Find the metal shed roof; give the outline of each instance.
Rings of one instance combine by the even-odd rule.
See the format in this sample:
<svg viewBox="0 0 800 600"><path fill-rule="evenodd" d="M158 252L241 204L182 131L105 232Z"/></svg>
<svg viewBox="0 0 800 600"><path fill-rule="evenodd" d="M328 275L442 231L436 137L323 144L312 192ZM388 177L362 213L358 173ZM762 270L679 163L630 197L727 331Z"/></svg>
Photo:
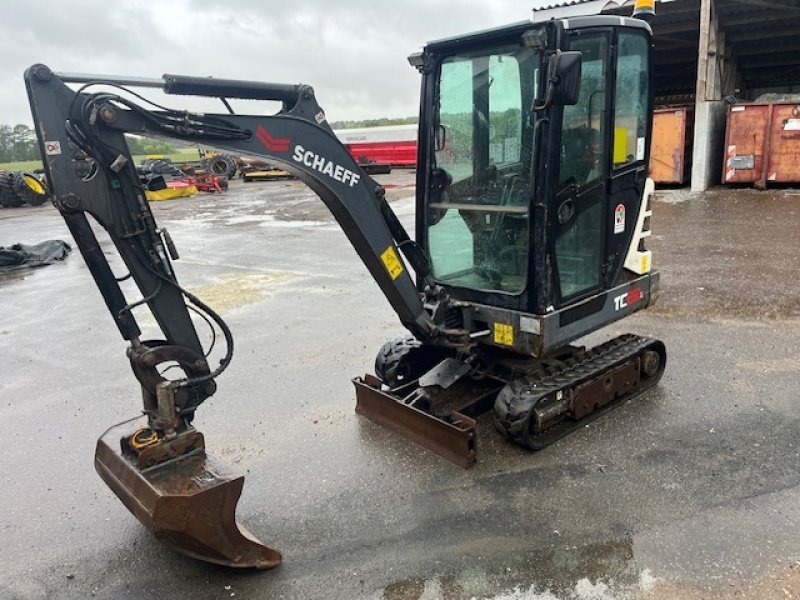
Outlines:
<svg viewBox="0 0 800 600"><path fill-rule="evenodd" d="M758 90L800 85L800 2L796 0L714 0L714 9L718 15L720 31L725 37L725 62L737 66L730 70L729 77L738 77L732 85L747 97L747 90ZM691 97L695 92L697 74L700 0L662 0L657 2L656 19L651 23L655 41L656 94L661 97L674 96ZM533 21L602 13L629 16L634 0L564 0L551 2L533 10Z"/></svg>

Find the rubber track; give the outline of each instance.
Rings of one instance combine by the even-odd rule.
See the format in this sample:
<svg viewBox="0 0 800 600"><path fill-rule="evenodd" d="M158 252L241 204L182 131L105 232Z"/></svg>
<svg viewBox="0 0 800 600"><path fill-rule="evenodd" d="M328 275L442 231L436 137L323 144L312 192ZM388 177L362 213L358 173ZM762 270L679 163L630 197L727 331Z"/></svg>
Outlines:
<svg viewBox="0 0 800 600"><path fill-rule="evenodd" d="M494 409L495 426L509 438L518 443L534 450L542 449L614 408L618 407L631 397L641 393L657 384L666 364L666 353L663 343L655 339L625 334L589 350L579 358L567 361L567 366L555 372L551 371L547 375L529 376L513 381L498 396ZM567 416L541 433L530 433L530 421L533 408L539 403L547 400L560 390L565 392L571 388L600 377L606 372L633 359L648 349L655 351L661 356L660 370L655 376L643 380L638 388L589 414L576 422Z"/></svg>

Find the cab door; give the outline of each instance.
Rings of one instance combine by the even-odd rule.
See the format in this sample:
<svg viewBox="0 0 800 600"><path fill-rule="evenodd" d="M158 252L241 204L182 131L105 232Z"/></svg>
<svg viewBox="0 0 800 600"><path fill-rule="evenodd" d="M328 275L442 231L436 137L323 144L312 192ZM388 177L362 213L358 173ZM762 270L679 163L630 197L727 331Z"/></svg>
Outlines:
<svg viewBox="0 0 800 600"><path fill-rule="evenodd" d="M651 45L649 36L644 30L632 29L618 29L614 51L613 73L614 77L612 148L608 213L605 228L608 233L606 286L610 287L625 280L626 275L622 267L633 237L642 201L648 166L652 121L651 76L649 66Z"/></svg>
<svg viewBox="0 0 800 600"><path fill-rule="evenodd" d="M582 52L581 86L578 104L563 107L561 122L559 168L549 213L554 242L554 265L557 303L562 306L596 291L603 287L606 241L604 224L608 215L609 123L610 102L608 97L610 48L612 33L609 29L573 33L567 49Z"/></svg>

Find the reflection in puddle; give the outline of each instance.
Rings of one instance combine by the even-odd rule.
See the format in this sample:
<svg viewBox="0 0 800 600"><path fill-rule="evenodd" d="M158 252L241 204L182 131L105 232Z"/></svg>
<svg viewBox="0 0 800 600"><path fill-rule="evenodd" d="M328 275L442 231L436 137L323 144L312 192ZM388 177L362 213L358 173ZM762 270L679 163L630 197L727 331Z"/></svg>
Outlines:
<svg viewBox="0 0 800 600"><path fill-rule="evenodd" d="M610 578L607 582L600 579L594 582L588 578L581 578L570 587L553 592L549 587L536 584L518 585L500 592L483 591L475 593L468 591L471 586L469 582L461 582L454 578L427 580L412 580L387 586L382 593L376 594L373 598L384 600L633 600L650 597L650 593L657 580L647 569L641 572L639 581L635 584L618 583Z"/></svg>
<svg viewBox="0 0 800 600"><path fill-rule="evenodd" d="M640 570L635 566L631 539L624 539L579 547L558 548L532 555L515 556L504 565L491 567L471 566L456 573L429 579L417 578L394 583L364 598L380 600L630 600L647 597L658 580L647 570Z"/></svg>

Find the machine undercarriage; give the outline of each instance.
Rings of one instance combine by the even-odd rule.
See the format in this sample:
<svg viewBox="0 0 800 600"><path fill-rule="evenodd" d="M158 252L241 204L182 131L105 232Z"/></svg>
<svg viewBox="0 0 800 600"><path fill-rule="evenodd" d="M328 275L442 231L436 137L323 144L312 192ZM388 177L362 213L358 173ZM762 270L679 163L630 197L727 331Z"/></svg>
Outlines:
<svg viewBox="0 0 800 600"><path fill-rule="evenodd" d="M378 423L396 431L462 467L470 467L477 459L477 418L492 410L495 428L510 440L533 450L542 449L658 383L666 364L666 351L662 341L626 334L589 349L569 345L544 360L508 352L489 351L472 355L464 360L422 345L412 338L401 338L385 343L376 360L376 376L368 375L353 379L357 395L357 412Z"/></svg>

